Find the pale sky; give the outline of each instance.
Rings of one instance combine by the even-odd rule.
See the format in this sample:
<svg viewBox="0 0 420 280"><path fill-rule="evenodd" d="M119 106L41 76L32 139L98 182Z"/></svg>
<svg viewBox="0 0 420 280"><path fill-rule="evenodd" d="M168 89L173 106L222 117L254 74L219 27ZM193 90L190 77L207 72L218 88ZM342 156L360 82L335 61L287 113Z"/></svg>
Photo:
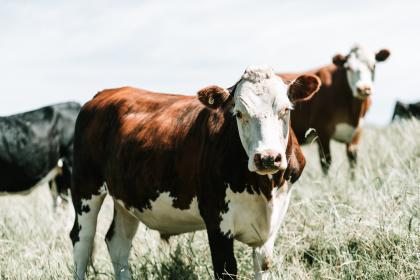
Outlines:
<svg viewBox="0 0 420 280"><path fill-rule="evenodd" d="M391 58L377 67L373 105L367 116L367 122L381 125L389 123L395 100L410 101L420 100L420 90L417 83L420 66L420 1L363 0L343 1L239 1L103 1L76 1L46 0L36 1L0 0L0 116L32 109L53 103L71 100L86 102L99 90L128 85L163 92L193 95L202 87L212 84L229 87L238 79L248 65L261 65L272 66L276 71L285 72L308 70L330 63L332 56L337 53L347 53L354 43L360 43L375 51L385 47L391 50Z"/></svg>

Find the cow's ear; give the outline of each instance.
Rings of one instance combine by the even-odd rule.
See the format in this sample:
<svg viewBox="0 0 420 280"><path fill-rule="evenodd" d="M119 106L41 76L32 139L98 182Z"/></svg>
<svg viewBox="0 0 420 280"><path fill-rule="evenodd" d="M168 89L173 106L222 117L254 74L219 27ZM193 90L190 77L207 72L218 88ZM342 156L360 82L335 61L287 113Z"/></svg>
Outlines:
<svg viewBox="0 0 420 280"><path fill-rule="evenodd" d="M309 100L319 89L321 85L321 81L317 76L309 74L305 74L300 76L289 85L288 96L291 102L295 104L300 102Z"/></svg>
<svg viewBox="0 0 420 280"><path fill-rule="evenodd" d="M288 166L284 174L284 178L292 183L296 182L298 180L304 169L306 162L304 155L302 151L295 135L292 129L290 129L289 136L288 145L286 151L286 155L288 162Z"/></svg>
<svg viewBox="0 0 420 280"><path fill-rule="evenodd" d="M333 58L332 60L333 64L335 64L337 66L341 67L346 63L347 59L348 58L340 54L336 54Z"/></svg>
<svg viewBox="0 0 420 280"><path fill-rule="evenodd" d="M384 49L380 50L380 51L376 53L375 58L377 62L381 62L386 60L390 55L390 51L387 49Z"/></svg>
<svg viewBox="0 0 420 280"><path fill-rule="evenodd" d="M229 101L230 95L229 91L225 89L218 86L208 86L208 87L201 89L197 94L199 100L206 106L212 109L220 108L221 107Z"/></svg>

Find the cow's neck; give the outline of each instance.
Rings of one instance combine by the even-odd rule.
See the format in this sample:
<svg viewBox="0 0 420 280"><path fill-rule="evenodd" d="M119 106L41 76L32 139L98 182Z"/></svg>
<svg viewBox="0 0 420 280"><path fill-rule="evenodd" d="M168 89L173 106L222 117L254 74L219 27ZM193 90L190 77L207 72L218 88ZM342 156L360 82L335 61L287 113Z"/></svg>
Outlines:
<svg viewBox="0 0 420 280"><path fill-rule="evenodd" d="M352 120L354 124L354 126L358 126L359 122L363 117L366 110L366 107L368 103L368 100L362 100L357 98L353 98L351 109L352 109L352 116L353 116Z"/></svg>
<svg viewBox="0 0 420 280"><path fill-rule="evenodd" d="M336 86L344 90L338 90L334 91L338 99L340 104L344 105L344 108L346 108L349 119L352 125L356 127L359 123L359 120L363 117L363 113L364 109L367 105L367 100L362 100L353 96L352 90L348 82L346 70L341 68L335 70L337 75Z"/></svg>

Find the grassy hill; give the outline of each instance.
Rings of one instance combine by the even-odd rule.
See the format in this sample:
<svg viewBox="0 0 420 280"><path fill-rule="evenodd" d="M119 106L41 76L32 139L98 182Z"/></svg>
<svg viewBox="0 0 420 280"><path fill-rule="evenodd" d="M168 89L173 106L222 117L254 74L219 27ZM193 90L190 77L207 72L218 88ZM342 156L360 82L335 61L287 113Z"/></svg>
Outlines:
<svg viewBox="0 0 420 280"><path fill-rule="evenodd" d="M305 146L304 151L308 162L303 176L294 186L293 198L284 223L277 239L272 274L274 279L420 279L420 122L411 120L393 124L385 128L368 128L364 130L355 179L351 179L343 144L332 143L333 165L327 178L321 174L316 145ZM67 279L72 277L71 243L67 235L73 223L74 212L70 206L53 215L51 208L51 198L45 185L26 197L8 196L0 197L0 279ZM157 233L141 226L135 240L131 260L133 277L139 279L212 279L212 268L206 234L202 232L172 237L169 244L160 242ZM94 267L90 269L89 279L112 279L112 266L103 240L112 216L112 204L108 199L101 213L96 241ZM239 267L240 279L253 279L251 249L237 242L235 249Z"/></svg>

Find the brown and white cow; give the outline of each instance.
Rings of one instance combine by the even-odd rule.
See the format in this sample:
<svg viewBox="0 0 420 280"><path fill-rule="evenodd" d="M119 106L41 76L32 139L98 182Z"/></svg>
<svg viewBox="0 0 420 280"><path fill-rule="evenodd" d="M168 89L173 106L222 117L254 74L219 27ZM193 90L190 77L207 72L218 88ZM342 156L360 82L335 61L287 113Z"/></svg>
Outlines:
<svg viewBox="0 0 420 280"><path fill-rule="evenodd" d="M356 45L347 56L337 55L332 58L334 63L305 73L317 75L321 79L322 85L318 93L308 102L299 104L291 114L292 126L300 144L307 142L306 132L312 128L316 131L318 138L319 151L323 173L327 173L331 163L330 140L332 139L346 144L347 155L351 168L355 166L357 158L357 149L361 134L361 125L364 117L371 104L371 95L374 91L373 85L375 73L376 63L384 61L390 56L389 50L383 49L376 53L371 52L362 46ZM303 73L279 74L285 81L291 81Z"/></svg>
<svg viewBox="0 0 420 280"><path fill-rule="evenodd" d="M114 219L106 236L106 240L117 279L131 279L128 264L131 243L140 221L150 228L159 231L163 237L205 229L208 235L214 269L216 278L235 278L237 268L233 248L234 238L254 248L254 265L257 279L265 278L268 272L276 234L287 209L291 192L287 181L293 182L298 179L305 165L305 160L298 143L290 127L290 110L294 104L307 100L319 89L320 80L312 75L303 75L287 86L271 69L257 68L248 68L237 84L228 90L213 85L198 91L198 97L155 93L144 90L127 87L102 91L83 107L76 123L72 196L76 215L74 226L70 234L73 243L76 278L83 279L92 249L98 214L106 194L112 195L114 202Z"/></svg>

